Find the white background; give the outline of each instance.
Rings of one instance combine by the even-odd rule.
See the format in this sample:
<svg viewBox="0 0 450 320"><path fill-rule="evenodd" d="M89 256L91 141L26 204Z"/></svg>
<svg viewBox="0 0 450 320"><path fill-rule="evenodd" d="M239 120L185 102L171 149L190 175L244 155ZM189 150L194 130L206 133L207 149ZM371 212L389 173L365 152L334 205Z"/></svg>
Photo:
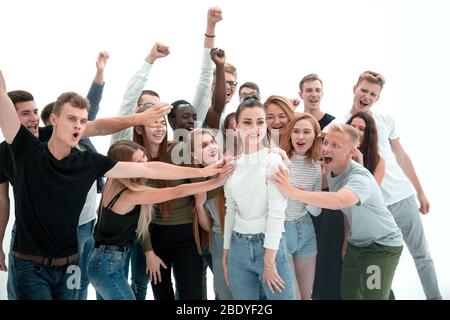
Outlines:
<svg viewBox="0 0 450 320"><path fill-rule="evenodd" d="M216 46L226 50L227 60L238 67L238 82L254 81L260 84L263 99L273 93L296 98L300 78L310 72L318 73L324 82L323 110L334 115L339 115L349 110L352 100L352 87L363 70L373 70L383 74L387 81L375 109L388 112L395 117L403 145L409 153L431 204L431 212L423 220L444 299L450 298L449 213L445 205L448 192L448 134L445 128L449 114L448 94L450 68L448 38L450 5L444 0L382 0L250 1L219 1L134 0L115 2L109 0L71 1L42 0L38 1L2 1L0 21L0 66L6 79L8 90L23 89L32 92L40 109L64 91L75 91L86 94L95 72L95 59L99 50L108 50L112 54L105 73L106 86L99 116L111 116L116 113L128 81L155 42L160 41L170 46L171 56L157 62L152 71L147 87L157 91L163 101L172 102L178 99L192 100L199 73L207 8L213 5L222 6L224 19L216 28ZM405 248L392 286L398 299L423 299L424 295L411 257ZM92 139L99 151L105 154L109 145L109 138ZM0 300L5 298L6 274L0 272ZM9 229L3 244L3 250L9 249ZM235 96L232 107L238 104Z"/></svg>

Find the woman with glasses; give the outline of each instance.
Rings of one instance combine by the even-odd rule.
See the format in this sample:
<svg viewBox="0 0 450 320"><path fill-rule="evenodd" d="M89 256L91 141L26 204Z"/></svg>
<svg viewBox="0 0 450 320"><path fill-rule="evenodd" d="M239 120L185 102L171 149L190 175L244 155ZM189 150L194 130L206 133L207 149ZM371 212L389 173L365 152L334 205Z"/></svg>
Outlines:
<svg viewBox="0 0 450 320"><path fill-rule="evenodd" d="M264 146L263 141L267 133L266 113L264 107L259 100L249 96L239 106L236 112L236 117L239 141L237 150L240 157L237 161L235 172L225 184L226 210L224 226L224 241L223 264L225 279L229 285L234 299L260 299L261 282L267 299L295 299L293 284L292 272L289 261L284 233L285 210L287 206L287 199L283 197L274 184L267 179L278 166L284 166L281 156L275 153L269 153L268 148Z"/></svg>

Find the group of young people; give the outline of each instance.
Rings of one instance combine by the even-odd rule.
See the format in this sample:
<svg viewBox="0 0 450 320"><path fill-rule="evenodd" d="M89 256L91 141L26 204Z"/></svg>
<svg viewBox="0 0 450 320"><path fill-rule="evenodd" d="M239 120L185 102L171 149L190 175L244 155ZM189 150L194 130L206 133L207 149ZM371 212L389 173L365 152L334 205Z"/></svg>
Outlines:
<svg viewBox="0 0 450 320"><path fill-rule="evenodd" d="M96 119L104 85L103 74L109 55L105 52L99 52L96 75L86 99L73 92L63 93L40 114L47 127L39 127L39 115L32 94L21 90L7 92L5 80L0 76L0 125L5 141L0 144L0 235L2 241L9 215L8 187L12 185L15 199L15 222L7 266L0 246L0 270L8 271L8 299L86 299L89 282L94 286L98 299L145 300L149 281L156 300L185 300L206 299L206 269L212 269L215 299L387 299L393 296L391 285L405 241L413 257L427 299L441 299L436 275L425 237L420 214L429 212L429 204L409 157L401 145L392 117L371 111L384 85L384 78L376 72L363 71L353 89L354 99L349 114L336 118L322 111L323 82L316 74L305 75L299 83L299 95L305 110L298 110L296 100L272 94L263 102L257 83L247 82L239 87L239 106L232 108L230 103L237 89L236 68L226 62L225 51L214 48L215 26L222 18L220 7L208 10L200 79L192 103L181 98L170 105L161 102L158 94L145 86L154 63L170 53L168 46L156 43L128 84L117 117ZM88 137L110 134L112 138L107 157L98 154ZM173 139L169 140L167 122L173 131ZM96 208L97 193L101 193L100 206ZM131 284L127 281L131 265ZM417 208L415 191L420 204Z"/></svg>

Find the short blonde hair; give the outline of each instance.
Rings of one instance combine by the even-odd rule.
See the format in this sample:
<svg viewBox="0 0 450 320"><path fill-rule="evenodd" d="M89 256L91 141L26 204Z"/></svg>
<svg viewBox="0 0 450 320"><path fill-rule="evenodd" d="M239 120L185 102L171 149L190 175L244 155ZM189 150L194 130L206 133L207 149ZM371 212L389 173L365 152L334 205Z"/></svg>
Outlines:
<svg viewBox="0 0 450 320"><path fill-rule="evenodd" d="M355 86L358 86L361 82L365 80L371 83L380 85L381 88L383 88L385 81L384 77L380 74L376 72L372 71L364 71L359 77L357 82Z"/></svg>
<svg viewBox="0 0 450 320"><path fill-rule="evenodd" d="M352 126L347 124L343 124L335 122L333 122L324 128L323 132L325 133L334 132L338 132L346 134L348 136L351 147L357 147L359 142L359 135L356 129Z"/></svg>

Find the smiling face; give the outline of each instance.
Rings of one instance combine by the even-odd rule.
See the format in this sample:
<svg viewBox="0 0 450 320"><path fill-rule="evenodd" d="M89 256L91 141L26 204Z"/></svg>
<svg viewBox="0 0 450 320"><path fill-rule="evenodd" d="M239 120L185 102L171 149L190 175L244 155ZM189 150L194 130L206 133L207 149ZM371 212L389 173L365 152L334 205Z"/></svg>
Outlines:
<svg viewBox="0 0 450 320"><path fill-rule="evenodd" d="M56 134L56 137L65 144L73 148L78 145L79 141L84 133L86 128L88 111L86 109L82 109L74 107L69 103L64 103L60 110L59 115L52 113L50 117L51 122L54 127L54 134Z"/></svg>
<svg viewBox="0 0 450 320"><path fill-rule="evenodd" d="M352 119L351 126L353 126L358 131L360 139L360 145L363 145L364 141L364 135L366 127L366 125L365 121L361 118L355 117L357 118Z"/></svg>
<svg viewBox="0 0 450 320"><path fill-rule="evenodd" d="M141 135L143 136L147 143L153 145L157 145L161 144L165 137L167 132L167 127L165 118L160 118L159 120L154 123L156 123L161 125L161 126L157 128L153 128L141 126L136 127L136 132Z"/></svg>
<svg viewBox="0 0 450 320"><path fill-rule="evenodd" d="M190 131L194 129L195 122L197 119L197 114L195 110L192 106L181 106L177 108L175 120L173 124L173 129L185 129Z"/></svg>
<svg viewBox="0 0 450 320"><path fill-rule="evenodd" d="M201 163L203 166L207 166L219 160L220 158L220 154L218 145L214 137L210 134L206 132L201 133L203 134L194 134L194 146L193 155L194 159L197 163Z"/></svg>
<svg viewBox="0 0 450 320"><path fill-rule="evenodd" d="M226 72L225 71L226 90L226 103L229 103L232 99L236 91L236 78L232 73Z"/></svg>
<svg viewBox="0 0 450 320"><path fill-rule="evenodd" d="M380 93L382 89L381 85L374 83L372 83L366 80L362 80L359 84L355 86L353 90L354 94L352 113L361 112L368 112L374 103L379 100Z"/></svg>
<svg viewBox="0 0 450 320"><path fill-rule="evenodd" d="M291 142L295 153L302 156L306 155L307 151L311 148L316 138L314 131L314 128L311 122L305 119L303 119L296 122L292 130L291 135Z"/></svg>
<svg viewBox="0 0 450 320"><path fill-rule="evenodd" d="M34 101L28 101L26 102L19 102L15 104L16 111L18 115L20 121L22 125L28 129L35 137L38 137L39 118L38 109Z"/></svg>
<svg viewBox="0 0 450 320"><path fill-rule="evenodd" d="M308 81L304 82L303 89L299 94L304 103L305 112L310 112L316 110L320 110L320 106L321 100L323 96L322 85L319 80Z"/></svg>
<svg viewBox="0 0 450 320"><path fill-rule="evenodd" d="M279 105L274 103L270 103L266 108L267 118L267 125L270 132L274 129L279 130L280 135L284 133L284 129L289 122L289 119L287 113Z"/></svg>
<svg viewBox="0 0 450 320"><path fill-rule="evenodd" d="M260 145L267 132L266 114L263 108L259 107L248 107L243 109L239 115L239 119L237 119L237 127L239 135L246 146L253 146Z"/></svg>

